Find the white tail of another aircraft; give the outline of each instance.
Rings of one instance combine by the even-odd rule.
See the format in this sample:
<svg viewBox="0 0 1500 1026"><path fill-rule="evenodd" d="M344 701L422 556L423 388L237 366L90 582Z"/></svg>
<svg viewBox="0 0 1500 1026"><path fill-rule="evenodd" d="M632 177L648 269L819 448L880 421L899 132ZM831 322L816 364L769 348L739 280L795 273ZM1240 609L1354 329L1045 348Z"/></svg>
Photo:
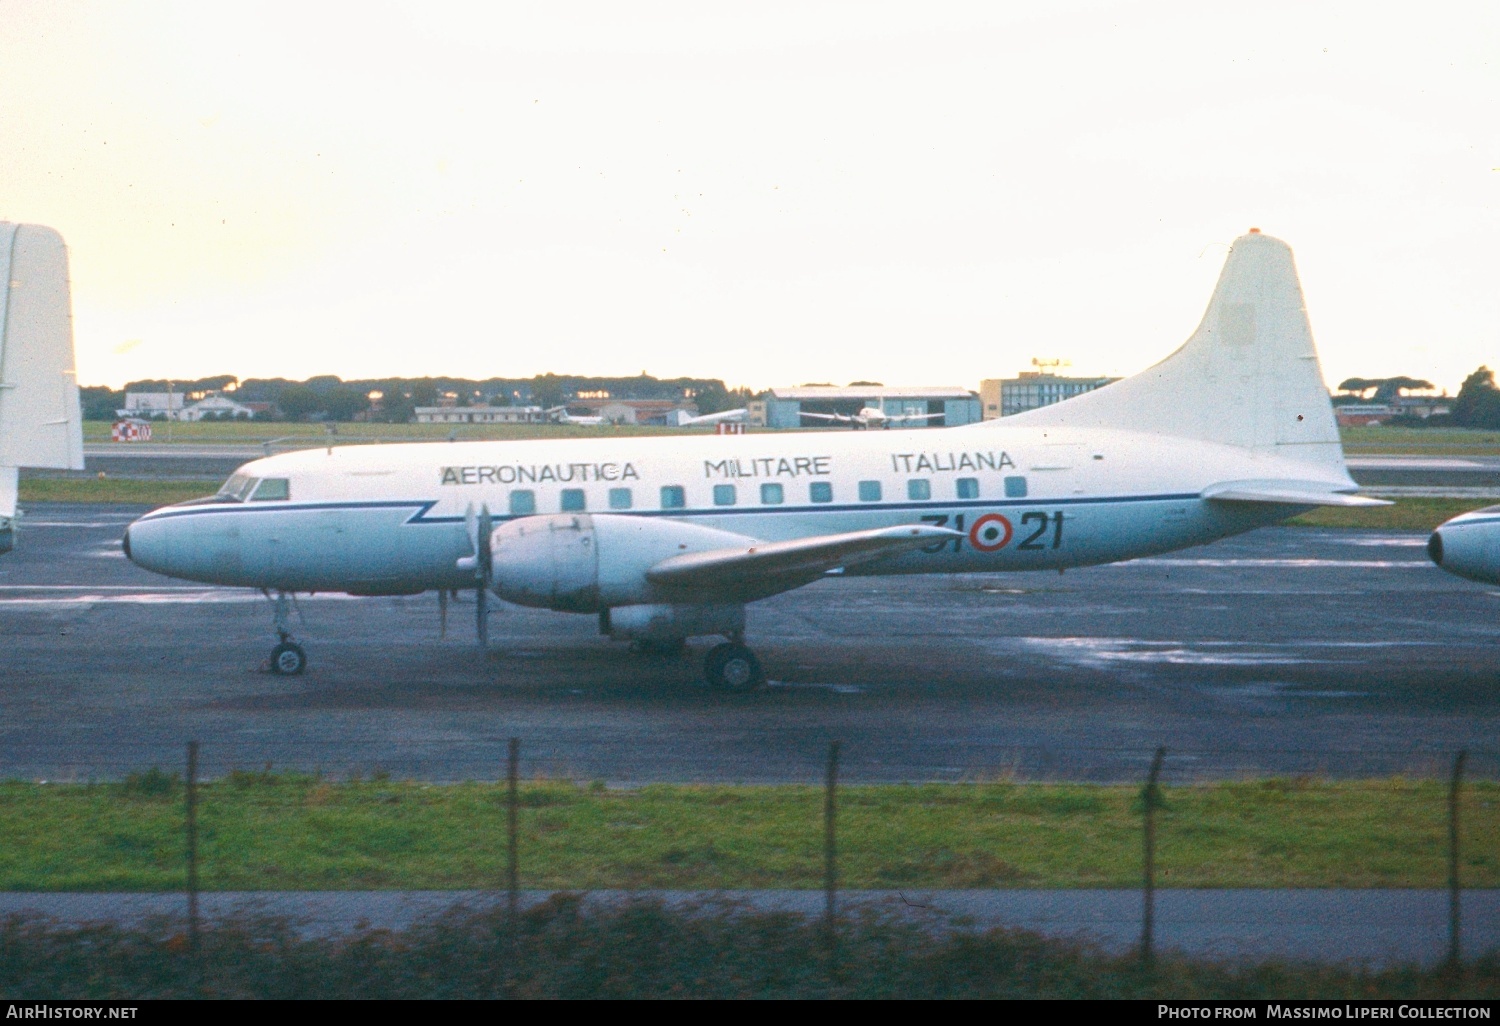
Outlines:
<svg viewBox="0 0 1500 1026"><path fill-rule="evenodd" d="M15 512L18 467L83 469L81 412L76 381L66 245L51 228L0 222L0 552L9 546L9 519Z"/></svg>
<svg viewBox="0 0 1500 1026"><path fill-rule="evenodd" d="M1337 424L1318 361L1291 250L1285 243L1254 230L1234 242L1204 317L1188 341L1163 361L1129 378L1066 401L1003 419L1006 424L1128 430L1235 445L1260 455L1296 460L1347 479Z"/></svg>

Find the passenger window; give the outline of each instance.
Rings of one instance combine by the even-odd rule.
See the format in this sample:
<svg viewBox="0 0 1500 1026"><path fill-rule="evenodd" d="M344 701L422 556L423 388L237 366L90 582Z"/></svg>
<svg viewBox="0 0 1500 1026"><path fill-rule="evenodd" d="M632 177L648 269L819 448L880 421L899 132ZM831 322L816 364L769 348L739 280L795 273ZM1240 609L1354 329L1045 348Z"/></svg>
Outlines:
<svg viewBox="0 0 1500 1026"><path fill-rule="evenodd" d="M784 500L784 492L783 485L776 483L761 484L760 493L761 504L782 504Z"/></svg>
<svg viewBox="0 0 1500 1026"><path fill-rule="evenodd" d="M270 501L287 500L289 496L289 488L288 479L267 478L262 480L253 495L251 501Z"/></svg>
<svg viewBox="0 0 1500 1026"><path fill-rule="evenodd" d="M561 494L561 503L560 507L563 512L580 512L586 509L585 495L583 489L562 489Z"/></svg>
<svg viewBox="0 0 1500 1026"><path fill-rule="evenodd" d="M1009 476L1004 478L1004 489L1006 498L1026 498L1028 493L1027 482L1025 476Z"/></svg>
<svg viewBox="0 0 1500 1026"><path fill-rule="evenodd" d="M509 504L511 515L531 515L536 512L535 493L531 490L512 490L509 495Z"/></svg>
<svg viewBox="0 0 1500 1026"><path fill-rule="evenodd" d="M908 498L912 500L924 501L931 499L931 487L929 479L909 479L908 484Z"/></svg>
<svg viewBox="0 0 1500 1026"><path fill-rule="evenodd" d="M679 509L685 507L685 489L681 486L663 486L660 490L660 504L662 509Z"/></svg>
<svg viewBox="0 0 1500 1026"><path fill-rule="evenodd" d="M859 481L858 486L858 495L861 502L876 502L882 499L882 487L880 481L870 481Z"/></svg>
<svg viewBox="0 0 1500 1026"><path fill-rule="evenodd" d="M713 487L713 501L716 506L730 506L735 504L737 500L735 485L720 484Z"/></svg>
<svg viewBox="0 0 1500 1026"><path fill-rule="evenodd" d="M975 478L959 478L956 483L957 485L957 497L960 499L974 499L979 497L979 481Z"/></svg>
<svg viewBox="0 0 1500 1026"><path fill-rule="evenodd" d="M833 497L833 493L831 483L827 482L814 482L810 484L810 498L813 503L828 503L832 501Z"/></svg>
<svg viewBox="0 0 1500 1026"><path fill-rule="evenodd" d="M631 509L633 500L631 488L611 488L608 494L609 508L614 509Z"/></svg>

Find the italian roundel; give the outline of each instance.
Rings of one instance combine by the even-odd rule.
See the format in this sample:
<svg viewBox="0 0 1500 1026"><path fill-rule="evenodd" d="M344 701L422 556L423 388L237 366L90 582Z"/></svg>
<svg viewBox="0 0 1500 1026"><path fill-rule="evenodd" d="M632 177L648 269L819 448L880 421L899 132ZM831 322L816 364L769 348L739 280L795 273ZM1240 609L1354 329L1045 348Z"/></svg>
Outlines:
<svg viewBox="0 0 1500 1026"><path fill-rule="evenodd" d="M981 552L992 552L1000 550L1008 544L1012 537L1013 529L1008 519L998 513L990 513L975 519L969 531L969 540L974 549Z"/></svg>

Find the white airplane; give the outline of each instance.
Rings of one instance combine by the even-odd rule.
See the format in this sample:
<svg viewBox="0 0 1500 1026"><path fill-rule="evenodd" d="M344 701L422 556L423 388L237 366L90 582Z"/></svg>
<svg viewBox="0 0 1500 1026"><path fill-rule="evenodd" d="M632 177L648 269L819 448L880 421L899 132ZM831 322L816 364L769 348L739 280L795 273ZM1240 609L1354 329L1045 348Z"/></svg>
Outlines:
<svg viewBox="0 0 1500 1026"><path fill-rule="evenodd" d="M598 616L600 631L613 638L671 647L704 635L727 638L706 654L705 675L712 685L741 689L762 681L759 659L744 643L745 604L836 574L863 575L1058 569L1131 559L1208 542L1279 521L1312 507L1384 504L1355 494L1312 340L1290 248L1254 230L1234 243L1202 323L1186 344L1155 366L1109 387L1017 416L914 434L809 432L333 447L275 455L243 465L214 497L161 508L133 522L124 539L125 552L140 566L179 578L277 591L275 672L300 673L307 657L288 635L288 594L299 590L391 595L474 587L481 645L486 641L487 594L523 605Z"/></svg>
<svg viewBox="0 0 1500 1026"><path fill-rule="evenodd" d="M83 470L81 411L75 371L66 245L54 230L40 226L0 222L0 554L14 547L19 467Z"/></svg>
<svg viewBox="0 0 1500 1026"><path fill-rule="evenodd" d="M577 416L569 414L565 406L558 406L544 411L555 423L588 426L597 426L606 423L605 418L601 416Z"/></svg>
<svg viewBox="0 0 1500 1026"><path fill-rule="evenodd" d="M1430 558L1439 567L1458 576L1483 583L1500 584L1500 506L1493 506L1459 515L1441 524L1429 538L1427 549Z"/></svg>
<svg viewBox="0 0 1500 1026"><path fill-rule="evenodd" d="M888 414L878 407L867 405L852 415L800 412L802 417L849 424L856 430L877 427L887 428L910 421L925 420L945 416L941 413L905 414Z"/></svg>
<svg viewBox="0 0 1500 1026"><path fill-rule="evenodd" d="M748 408L738 408L692 417L685 417L679 420L676 426L693 426L712 425L720 423L735 423L745 421L748 416Z"/></svg>

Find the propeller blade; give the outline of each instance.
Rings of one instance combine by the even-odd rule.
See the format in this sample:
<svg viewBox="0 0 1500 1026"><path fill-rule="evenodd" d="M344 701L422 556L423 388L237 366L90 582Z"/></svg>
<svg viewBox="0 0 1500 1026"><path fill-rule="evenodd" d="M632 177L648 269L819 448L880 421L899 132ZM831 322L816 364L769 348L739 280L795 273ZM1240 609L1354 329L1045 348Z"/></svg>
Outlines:
<svg viewBox="0 0 1500 1026"><path fill-rule="evenodd" d="M476 623L478 639L482 648L488 648L488 593L492 581L493 557L491 546L491 536L493 532L493 519L485 503L481 508L475 524L476 594Z"/></svg>
<svg viewBox="0 0 1500 1026"><path fill-rule="evenodd" d="M477 564L483 581L487 585L491 582L493 567L493 555L491 547L491 538L493 531L493 520L486 504L482 506L478 517L476 551Z"/></svg>
<svg viewBox="0 0 1500 1026"><path fill-rule="evenodd" d="M448 588L440 588L438 593L439 597L438 599L440 616L440 639L446 638L446 628L448 609Z"/></svg>

